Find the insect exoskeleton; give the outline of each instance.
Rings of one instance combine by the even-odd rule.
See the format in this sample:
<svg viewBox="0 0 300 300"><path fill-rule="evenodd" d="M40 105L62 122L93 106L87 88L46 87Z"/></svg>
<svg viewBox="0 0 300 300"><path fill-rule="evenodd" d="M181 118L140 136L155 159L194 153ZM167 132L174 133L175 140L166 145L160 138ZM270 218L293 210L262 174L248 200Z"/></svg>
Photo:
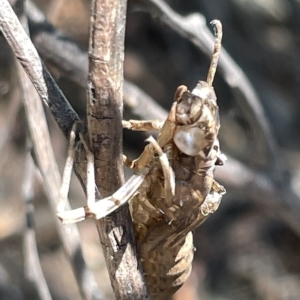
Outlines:
<svg viewBox="0 0 300 300"><path fill-rule="evenodd" d="M216 211L226 190L214 180L214 169L216 164L223 164L224 158L220 152L217 136L219 129L219 112L213 87L206 82L200 81L191 93L186 86L179 86L175 94L175 99L168 117L160 133L158 140L159 144L155 148L157 153L151 161L151 170L138 194L131 202L132 213L140 255L144 258L143 265L150 295L156 299L163 299L174 292L185 282L191 270L191 264L194 250L191 231L204 222L208 215ZM163 155L167 156L170 167L169 172L164 172L160 160Z"/></svg>

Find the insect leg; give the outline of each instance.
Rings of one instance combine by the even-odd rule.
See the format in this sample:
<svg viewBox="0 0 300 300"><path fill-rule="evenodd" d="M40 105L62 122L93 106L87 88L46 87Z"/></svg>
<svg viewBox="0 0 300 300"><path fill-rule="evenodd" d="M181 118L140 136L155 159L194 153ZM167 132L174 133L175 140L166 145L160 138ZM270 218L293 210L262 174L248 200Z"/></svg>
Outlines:
<svg viewBox="0 0 300 300"><path fill-rule="evenodd" d="M85 149L87 160L87 181L86 185L87 201L87 207L89 207L95 204L95 180L94 161L94 156L92 152L90 150L86 142L82 132L79 133L80 139Z"/></svg>
<svg viewBox="0 0 300 300"><path fill-rule="evenodd" d="M67 158L64 169L61 187L60 192L59 202L57 206L57 212L61 212L65 210L66 208L67 199L70 185L71 178L73 167L75 155L75 147L76 129L78 124L77 120L73 125L70 134L70 138L69 142Z"/></svg>
<svg viewBox="0 0 300 300"><path fill-rule="evenodd" d="M207 196L206 197L204 201L201 205L200 209L203 216L207 216L210 214L214 213L218 208L220 204L222 197L226 192L225 188L214 180L212 186L211 190Z"/></svg>
<svg viewBox="0 0 300 300"><path fill-rule="evenodd" d="M169 161L167 155L163 151L156 140L151 136L146 140L149 142L153 145L157 153L158 153L164 176L164 182L165 198L163 199L163 203L160 203L158 208L161 209L165 216L168 222L172 222L174 218L172 211L170 208L173 204L173 200L175 196L175 177L174 172L172 168L169 163Z"/></svg>
<svg viewBox="0 0 300 300"><path fill-rule="evenodd" d="M148 131L155 130L159 131L162 127L164 123L163 121L155 120L142 120L144 121L138 120L134 120L124 121L123 119L122 124L123 128L129 129L135 131Z"/></svg>
<svg viewBox="0 0 300 300"><path fill-rule="evenodd" d="M222 197L226 192L225 188L214 180L212 186L211 190L206 197L204 201L199 208L197 218L191 223L187 226L185 226L178 228L173 232L171 226L170 229L169 236L163 242L163 247L166 249L173 247L182 240L182 238L188 234L188 232L192 231L206 220L210 214L214 213L218 208L220 204ZM148 251L154 250L149 248ZM155 235L155 232L151 233Z"/></svg>
<svg viewBox="0 0 300 300"><path fill-rule="evenodd" d="M144 169L142 173L132 175L128 181L119 189L111 196L97 201L94 204L76 209L65 211L60 212L57 214L64 224L78 222L83 220L89 217L90 218L100 219L108 215L130 200L140 186L143 182L145 177L149 171Z"/></svg>
<svg viewBox="0 0 300 300"><path fill-rule="evenodd" d="M131 169L135 168L134 167L133 165L133 161L127 157L127 156L123 154L123 164L127 167Z"/></svg>

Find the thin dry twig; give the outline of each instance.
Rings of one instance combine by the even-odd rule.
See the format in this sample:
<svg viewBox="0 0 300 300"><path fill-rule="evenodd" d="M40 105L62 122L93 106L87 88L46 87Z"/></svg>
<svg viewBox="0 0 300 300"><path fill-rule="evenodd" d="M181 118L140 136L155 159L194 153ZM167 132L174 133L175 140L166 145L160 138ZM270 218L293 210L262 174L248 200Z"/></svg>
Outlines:
<svg viewBox="0 0 300 300"><path fill-rule="evenodd" d="M89 73L87 86L88 92L87 110L88 118L88 130L90 146L95 158L95 182L100 191L101 196L106 197L115 192L124 182L122 151L122 119L123 101L122 97L123 81L124 39L127 1L111 0L93 0L91 6L90 38L89 43ZM104 252L112 286L117 299L148 299L141 264L138 260L132 223L128 205L124 205L120 210L103 219L96 221L97 226Z"/></svg>
<svg viewBox="0 0 300 300"><path fill-rule="evenodd" d="M51 300L52 298L46 281L41 267L38 253L36 240L34 220L34 206L32 201L34 196L32 186L34 176L34 163L31 156L29 151L26 156L26 161L24 171L24 176L22 188L22 196L25 203L26 222L26 226L24 231L23 240L24 262L25 274L29 281L33 282L41 300Z"/></svg>
<svg viewBox="0 0 300 300"><path fill-rule="evenodd" d="M28 147L27 151L22 189L22 196L25 203L26 225L23 237L24 266L26 277L33 282L41 300L51 300L52 298L41 267L37 246L36 236L35 232L34 211L33 197L34 197L33 187L34 173L34 162L30 153L30 149ZM21 88L22 92L29 92L29 94L36 95L35 91L32 91L33 87L19 64L17 66L17 71L19 75ZM28 33L27 19L23 11L20 18L24 28ZM28 137L27 144L31 146L31 142ZM23 4L22 7L24 9Z"/></svg>

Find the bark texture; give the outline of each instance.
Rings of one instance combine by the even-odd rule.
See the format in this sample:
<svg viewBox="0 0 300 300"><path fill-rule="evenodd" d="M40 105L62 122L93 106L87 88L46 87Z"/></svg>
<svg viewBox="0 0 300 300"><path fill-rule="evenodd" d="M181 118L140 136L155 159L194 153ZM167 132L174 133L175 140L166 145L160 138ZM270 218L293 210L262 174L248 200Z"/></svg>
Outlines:
<svg viewBox="0 0 300 300"><path fill-rule="evenodd" d="M88 114L88 127L90 146L95 156L95 176L96 184L102 197L109 196L119 188L124 182L122 155L122 143L123 77L124 43L125 22L127 1L109 0L102 1L92 1L90 30L89 53L88 100L87 108ZM119 211L104 219L96 221L113 289L117 299L147 299L145 284L143 282L143 274L141 266L137 259L134 236L128 205L124 205Z"/></svg>

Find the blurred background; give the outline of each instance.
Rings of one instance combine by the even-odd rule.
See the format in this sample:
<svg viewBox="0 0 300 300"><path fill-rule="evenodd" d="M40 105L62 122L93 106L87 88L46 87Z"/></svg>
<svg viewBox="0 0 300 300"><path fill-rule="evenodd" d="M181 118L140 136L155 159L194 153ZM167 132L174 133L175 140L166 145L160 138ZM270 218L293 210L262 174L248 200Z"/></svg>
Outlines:
<svg viewBox="0 0 300 300"><path fill-rule="evenodd" d="M230 177L226 178L220 174L220 183L225 185L227 192L217 212L195 231L194 236L196 248L193 271L190 279L174 297L175 300L216 300L255 299L269 300L280 299L293 300L300 299L300 235L296 224L300 221L288 213L294 207L285 196L290 194L299 195L300 165L299 138L300 88L300 0L227 0L206 1L202 0L167 0L168 5L175 11L184 16L194 13L200 13L207 23L218 18L223 24L223 47L248 78L265 112L257 118L269 123L276 154L271 158L267 150L260 148L264 134L255 128L248 113L252 108L245 105L240 95L226 79L223 72L217 73L214 83L220 109L221 126L220 139L222 151L229 156L229 167L231 157L251 170L254 174L260 174L275 184L269 194L280 192L281 207L274 203L263 194L260 205L259 189L244 190L238 186L231 190ZM21 188L24 176L27 126L17 86L13 55L4 38L0 36L0 229L0 299L39 299L33 287L24 276L24 261L22 255L22 239L25 222L24 206L21 196ZM125 79L137 86L150 96L166 110L170 108L176 87L183 84L192 89L198 81L206 79L210 58L183 37L152 16L137 1L128 0L124 71ZM34 183L35 218L38 248L43 271L53 299L81 299L69 264L64 255L38 174ZM76 42L84 54L88 46L89 16L89 0L39 0L34 2L61 34ZM85 256L106 299L114 299L105 266L97 232L92 220L88 220L79 224ZM68 99L81 117L85 117L85 83L79 84L57 66L38 48L49 69ZM67 142L52 119L48 116L49 128L57 161L62 172L65 163ZM140 133L124 131L124 153L133 159L143 150L145 135ZM82 206L86 201L78 181L74 176L70 191L70 197L73 207ZM131 108L125 105L124 118L132 117ZM274 162L280 166L280 173L274 175ZM30 29L33 33L38 31L33 22ZM151 115L151 107L143 113ZM294 205L297 212L299 203ZM243 84L236 80L235 85Z"/></svg>

